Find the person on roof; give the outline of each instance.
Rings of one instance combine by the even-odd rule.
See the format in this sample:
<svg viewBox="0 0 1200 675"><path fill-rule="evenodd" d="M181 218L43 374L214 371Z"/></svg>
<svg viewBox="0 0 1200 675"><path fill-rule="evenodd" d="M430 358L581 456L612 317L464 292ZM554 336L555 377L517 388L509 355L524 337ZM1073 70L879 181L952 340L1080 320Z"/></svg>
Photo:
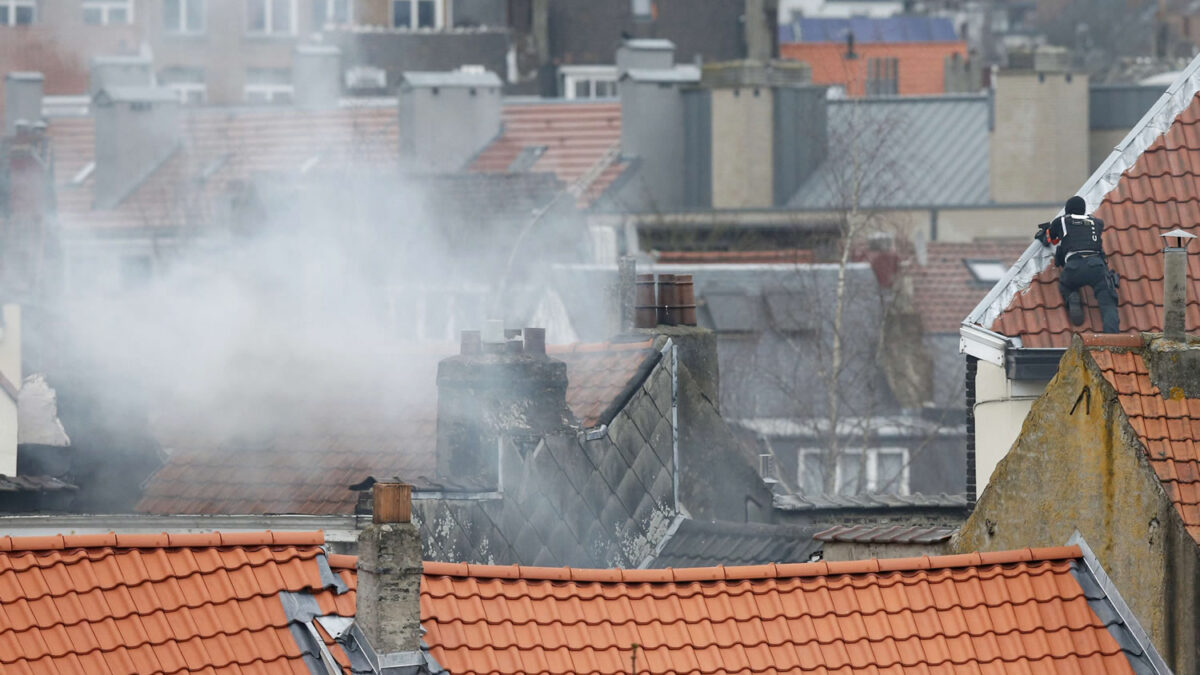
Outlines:
<svg viewBox="0 0 1200 675"><path fill-rule="evenodd" d="M1037 237L1045 246L1056 245L1055 262L1061 268L1059 286L1071 322L1077 326L1083 323L1084 316L1080 291L1085 286L1091 287L1098 303L1105 333L1119 333L1119 319L1117 307L1117 287L1120 279L1107 266L1102 238L1104 222L1086 213L1086 202L1082 197L1073 196L1066 201L1064 215L1041 225Z"/></svg>

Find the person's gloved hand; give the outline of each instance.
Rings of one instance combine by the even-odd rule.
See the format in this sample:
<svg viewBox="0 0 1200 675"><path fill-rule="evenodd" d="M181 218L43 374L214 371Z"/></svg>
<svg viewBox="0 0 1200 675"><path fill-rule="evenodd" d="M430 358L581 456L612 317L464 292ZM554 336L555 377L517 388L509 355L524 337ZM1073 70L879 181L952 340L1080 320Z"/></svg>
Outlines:
<svg viewBox="0 0 1200 675"><path fill-rule="evenodd" d="M1037 240L1041 242L1044 246L1049 247L1051 244L1049 240L1049 234L1050 222L1042 223L1037 226L1038 230L1034 237Z"/></svg>

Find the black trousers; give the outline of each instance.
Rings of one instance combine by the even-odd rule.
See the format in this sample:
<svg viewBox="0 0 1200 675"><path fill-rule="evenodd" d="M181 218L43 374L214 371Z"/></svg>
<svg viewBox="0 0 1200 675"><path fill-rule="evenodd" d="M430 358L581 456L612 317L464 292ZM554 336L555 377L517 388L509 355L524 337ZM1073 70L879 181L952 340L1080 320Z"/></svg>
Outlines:
<svg viewBox="0 0 1200 675"><path fill-rule="evenodd" d="M1076 255L1067 260L1060 274L1059 287L1065 303L1070 293L1077 293L1083 286L1090 286L1094 293L1101 313L1104 333L1119 333L1119 322L1116 291L1108 275L1109 271L1103 257L1099 255L1084 256Z"/></svg>

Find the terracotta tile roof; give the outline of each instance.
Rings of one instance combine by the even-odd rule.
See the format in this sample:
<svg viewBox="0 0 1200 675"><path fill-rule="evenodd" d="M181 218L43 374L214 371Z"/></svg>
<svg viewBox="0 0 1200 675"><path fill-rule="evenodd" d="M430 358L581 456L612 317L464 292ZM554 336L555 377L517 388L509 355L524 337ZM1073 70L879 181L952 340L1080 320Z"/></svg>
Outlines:
<svg viewBox="0 0 1200 675"><path fill-rule="evenodd" d="M311 654L293 636L280 594L303 593L313 597L322 615L354 616L354 572L343 568L335 572L325 563L322 533L216 533L204 534L96 535L0 538L0 669L8 673L116 673L245 672L308 673Z"/></svg>
<svg viewBox="0 0 1200 675"><path fill-rule="evenodd" d="M656 362L659 352L652 348L653 340L625 343L581 343L547 346L549 355L566 362L568 379L567 404L586 429L611 420L611 413L623 406L632 391Z"/></svg>
<svg viewBox="0 0 1200 675"><path fill-rule="evenodd" d="M398 149L398 127L393 109L361 107L324 111L308 111L284 108L262 109L193 109L183 112L183 146L118 206L107 210L94 210L94 174L75 185L72 180L95 159L94 142L95 127L92 118L57 118L50 120L49 133L54 148L59 218L64 228L88 228L93 229L195 225L204 222L219 197L256 173L271 172L300 175L302 165L316 157L315 166L323 170L341 167L395 167Z"/></svg>
<svg viewBox="0 0 1200 675"><path fill-rule="evenodd" d="M637 644L637 672L940 672L1131 673L1130 658L1092 606L1076 574L1081 551L1072 547L888 560L655 570L598 570L477 566L426 562L421 597L423 623L432 656L450 672L625 673L631 666L631 645Z"/></svg>
<svg viewBox="0 0 1200 675"><path fill-rule="evenodd" d="M468 168L474 171L506 173L525 149L544 149L541 155L523 170L534 172L550 172L569 185L581 183L580 206L590 205L617 179L627 164L618 158L620 138L620 104L615 102L509 103L503 108L503 128L501 135L479 154Z"/></svg>
<svg viewBox="0 0 1200 675"><path fill-rule="evenodd" d="M984 241L966 243L930 242L927 246L927 263L914 269L913 297L916 308L921 316L925 330L931 333L957 333L963 318L983 299L995 282L976 282L965 261L997 261L1006 269L1016 261L1028 246L1028 240Z"/></svg>
<svg viewBox="0 0 1200 675"><path fill-rule="evenodd" d="M1136 351L1113 351L1105 349L1091 349L1089 353L1109 383L1116 390L1121 406L1145 448L1147 458L1194 539L1200 542L1200 448L1195 439L1200 439L1200 399L1165 399L1158 387L1151 381L1148 368L1141 354Z"/></svg>
<svg viewBox="0 0 1200 675"><path fill-rule="evenodd" d="M1200 94L1177 116L1168 131L1157 139L1135 160L1093 213L1105 221L1104 244L1111 266L1120 274L1119 311L1122 330L1160 332L1163 271L1161 234L1176 228L1198 233L1196 224L1200 221L1200 203L1195 188L1200 176ZM1086 316L1083 326L1070 325L1057 287L1058 271L1052 264L1037 275L1027 289L1016 294L1006 310L992 324L991 329L1006 336L1019 336L1026 347L1067 347L1073 332L1099 331L1102 325L1097 305L1089 289L1084 292ZM1189 296L1187 318L1189 326L1200 326L1200 298ZM1200 278L1200 257L1189 255L1189 277Z"/></svg>
<svg viewBox="0 0 1200 675"><path fill-rule="evenodd" d="M268 513L353 514L359 493L348 488L368 477L397 478L431 488L446 482L436 475L436 364L443 354L430 354L423 366L410 360L407 372L412 390L430 392L425 407L411 402L367 401L339 405L320 395L313 401L302 402L291 417L296 422L285 430L271 427L256 434L232 438L206 438L203 429L185 428L168 432L177 442L165 444L172 449L162 468L148 479L136 510L143 513L240 514ZM621 406L658 356L650 340L629 343L583 343L547 346L548 353L566 362L568 374L567 404L587 429L605 421L607 412Z"/></svg>

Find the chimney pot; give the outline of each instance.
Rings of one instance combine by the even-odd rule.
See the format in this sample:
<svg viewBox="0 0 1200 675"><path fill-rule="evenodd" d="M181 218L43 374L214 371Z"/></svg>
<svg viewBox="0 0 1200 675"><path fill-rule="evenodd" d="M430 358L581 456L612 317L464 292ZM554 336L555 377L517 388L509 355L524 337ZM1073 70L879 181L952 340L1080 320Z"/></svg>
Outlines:
<svg viewBox="0 0 1200 675"><path fill-rule="evenodd" d="M677 311L678 300L675 274L660 274L658 280L658 323L665 325L674 325L678 323Z"/></svg>
<svg viewBox="0 0 1200 675"><path fill-rule="evenodd" d="M655 278L653 274L637 274L636 279L635 325L639 328L652 328L657 324L658 308L657 310Z"/></svg>
<svg viewBox="0 0 1200 675"><path fill-rule="evenodd" d="M498 319L490 319L485 322L481 337L483 343L492 345L504 343L506 340L504 332L503 321Z"/></svg>
<svg viewBox="0 0 1200 675"><path fill-rule="evenodd" d="M676 282L676 298L678 302L677 318L680 325L691 326L697 325L693 278L692 274L680 274L675 276Z"/></svg>
<svg viewBox="0 0 1200 675"><path fill-rule="evenodd" d="M631 256L622 256L618 262L617 298L616 299L619 324L617 333L627 333L638 326L636 319L636 306L638 302L636 298L636 260Z"/></svg>
<svg viewBox="0 0 1200 675"><path fill-rule="evenodd" d="M411 485L399 483L385 483L379 482L372 486L373 500L373 522L377 524L390 523L411 523Z"/></svg>
<svg viewBox="0 0 1200 675"><path fill-rule="evenodd" d="M528 327L524 329L524 350L526 354L537 355L545 355L546 351L546 332L545 328L538 328Z"/></svg>
<svg viewBox="0 0 1200 675"><path fill-rule="evenodd" d="M1187 267L1187 247L1196 236L1177 228L1162 235L1164 239L1164 303L1163 330L1165 339L1173 341L1186 342Z"/></svg>

